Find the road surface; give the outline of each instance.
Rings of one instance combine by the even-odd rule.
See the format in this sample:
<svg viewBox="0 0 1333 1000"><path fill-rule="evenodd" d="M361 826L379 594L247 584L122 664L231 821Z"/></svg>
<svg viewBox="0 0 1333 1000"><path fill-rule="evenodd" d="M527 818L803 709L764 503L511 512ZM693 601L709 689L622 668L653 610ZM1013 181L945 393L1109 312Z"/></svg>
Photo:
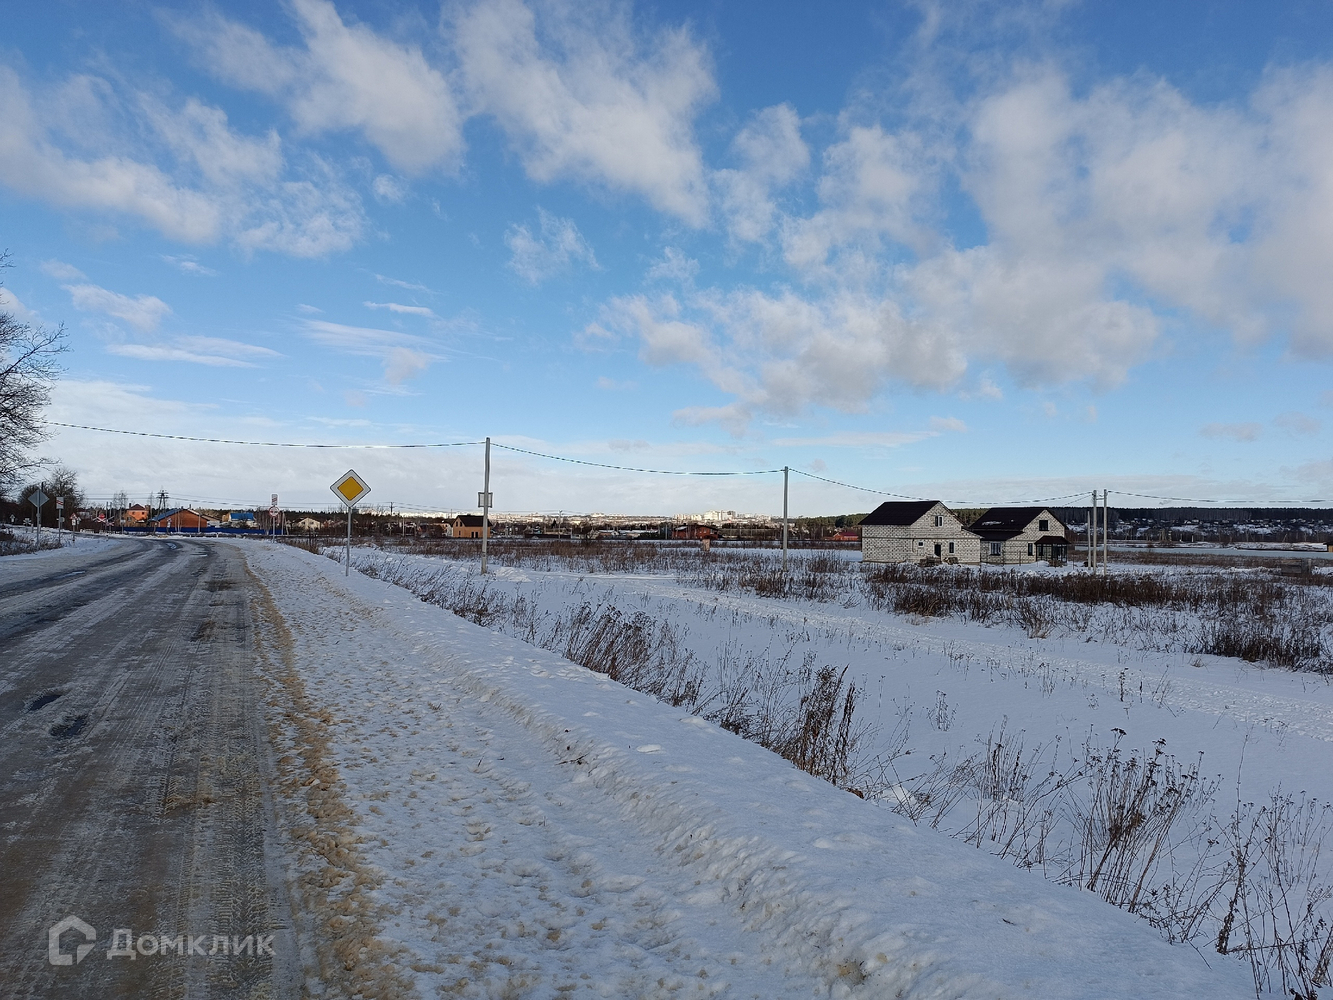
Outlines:
<svg viewBox="0 0 1333 1000"><path fill-rule="evenodd" d="M145 539L95 543L37 557L0 560L0 981L5 998L72 997L285 997L299 995L300 974L270 792L274 768L253 651L255 626L249 595L252 586L237 549L223 544ZM50 929L71 915L81 920L50 941ZM132 931L135 958L125 946Z"/></svg>

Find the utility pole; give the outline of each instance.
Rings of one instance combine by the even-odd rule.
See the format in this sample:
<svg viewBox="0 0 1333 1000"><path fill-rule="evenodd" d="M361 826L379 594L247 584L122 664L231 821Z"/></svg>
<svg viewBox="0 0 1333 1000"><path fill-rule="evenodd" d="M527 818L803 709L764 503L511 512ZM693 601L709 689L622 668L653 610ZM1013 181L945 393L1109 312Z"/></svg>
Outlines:
<svg viewBox="0 0 1333 1000"><path fill-rule="evenodd" d="M1102 551L1101 574L1104 578L1108 574L1109 552L1109 491L1102 489Z"/></svg>
<svg viewBox="0 0 1333 1000"><path fill-rule="evenodd" d="M489 520L489 512L491 501L491 494L489 489L491 440L488 435L485 440L484 485L480 499L483 512L481 572L484 576L487 572L488 552Z"/></svg>
<svg viewBox="0 0 1333 1000"><path fill-rule="evenodd" d="M789 467L784 466L783 471L784 478L783 499L782 544L782 569L785 575L788 568L788 525Z"/></svg>
<svg viewBox="0 0 1333 1000"><path fill-rule="evenodd" d="M1096 561L1094 554L1095 550L1096 514L1097 492L1093 490L1091 496L1091 504L1088 510L1088 517L1086 537L1086 545L1087 557L1086 564L1089 569L1095 571Z"/></svg>

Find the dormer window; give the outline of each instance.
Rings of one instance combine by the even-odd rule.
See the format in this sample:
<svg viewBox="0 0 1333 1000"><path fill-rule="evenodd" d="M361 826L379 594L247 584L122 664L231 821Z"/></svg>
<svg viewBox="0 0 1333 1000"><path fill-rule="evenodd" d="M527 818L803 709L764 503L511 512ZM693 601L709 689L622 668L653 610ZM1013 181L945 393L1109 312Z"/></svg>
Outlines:
<svg viewBox="0 0 1333 1000"><path fill-rule="evenodd" d="M1049 520L1045 519L1038 519L1038 530L1042 532L1049 532Z"/></svg>

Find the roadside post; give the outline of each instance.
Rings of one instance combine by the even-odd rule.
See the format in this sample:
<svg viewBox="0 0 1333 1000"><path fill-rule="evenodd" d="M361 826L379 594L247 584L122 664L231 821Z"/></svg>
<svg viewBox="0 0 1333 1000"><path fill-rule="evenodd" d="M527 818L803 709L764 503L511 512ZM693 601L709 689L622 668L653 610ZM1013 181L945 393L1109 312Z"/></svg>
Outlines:
<svg viewBox="0 0 1333 1000"><path fill-rule="evenodd" d="M30 496L30 501L36 509L36 544L40 549L41 508L49 498L40 488Z"/></svg>
<svg viewBox="0 0 1333 1000"><path fill-rule="evenodd" d="M277 520L280 509L278 503L278 494L271 494L271 503L269 508L270 524L270 534L275 538L278 533L276 529Z"/></svg>
<svg viewBox="0 0 1333 1000"><path fill-rule="evenodd" d="M350 548L353 511L356 505L371 489L354 470L350 470L329 486L347 507L347 529L345 559L345 576L350 576Z"/></svg>
<svg viewBox="0 0 1333 1000"><path fill-rule="evenodd" d="M62 536L62 525L64 514L64 497L56 497L56 503L57 513L56 517L57 535L58 543Z"/></svg>
<svg viewBox="0 0 1333 1000"><path fill-rule="evenodd" d="M481 540L481 574L487 574L488 537L489 533L489 511L493 501L492 495L489 489L490 473L490 460L491 440L488 436L485 440L485 457L483 491L478 494L478 504L482 509L483 522Z"/></svg>

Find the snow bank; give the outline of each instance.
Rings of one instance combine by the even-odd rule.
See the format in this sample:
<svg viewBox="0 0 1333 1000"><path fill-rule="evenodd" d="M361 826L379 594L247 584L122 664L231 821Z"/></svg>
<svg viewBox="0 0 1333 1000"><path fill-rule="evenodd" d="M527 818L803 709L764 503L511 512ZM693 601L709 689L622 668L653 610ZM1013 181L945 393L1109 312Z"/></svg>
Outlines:
<svg viewBox="0 0 1333 1000"><path fill-rule="evenodd" d="M288 547L245 546L245 554L297 636L297 657L310 697L327 705L343 779L362 807L358 826L372 861L389 875L378 892L397 917L386 930L409 955L421 994L451 989L464 995L494 995L519 980L542 997L584 988L607 995L719 995L871 997L1240 997L1253 992L1244 966L1167 945L1151 927L1093 896L1051 883L809 777L767 751L523 642L472 625L393 586L342 571L327 560ZM563 925L524 935L523 902L562 913Z"/></svg>

